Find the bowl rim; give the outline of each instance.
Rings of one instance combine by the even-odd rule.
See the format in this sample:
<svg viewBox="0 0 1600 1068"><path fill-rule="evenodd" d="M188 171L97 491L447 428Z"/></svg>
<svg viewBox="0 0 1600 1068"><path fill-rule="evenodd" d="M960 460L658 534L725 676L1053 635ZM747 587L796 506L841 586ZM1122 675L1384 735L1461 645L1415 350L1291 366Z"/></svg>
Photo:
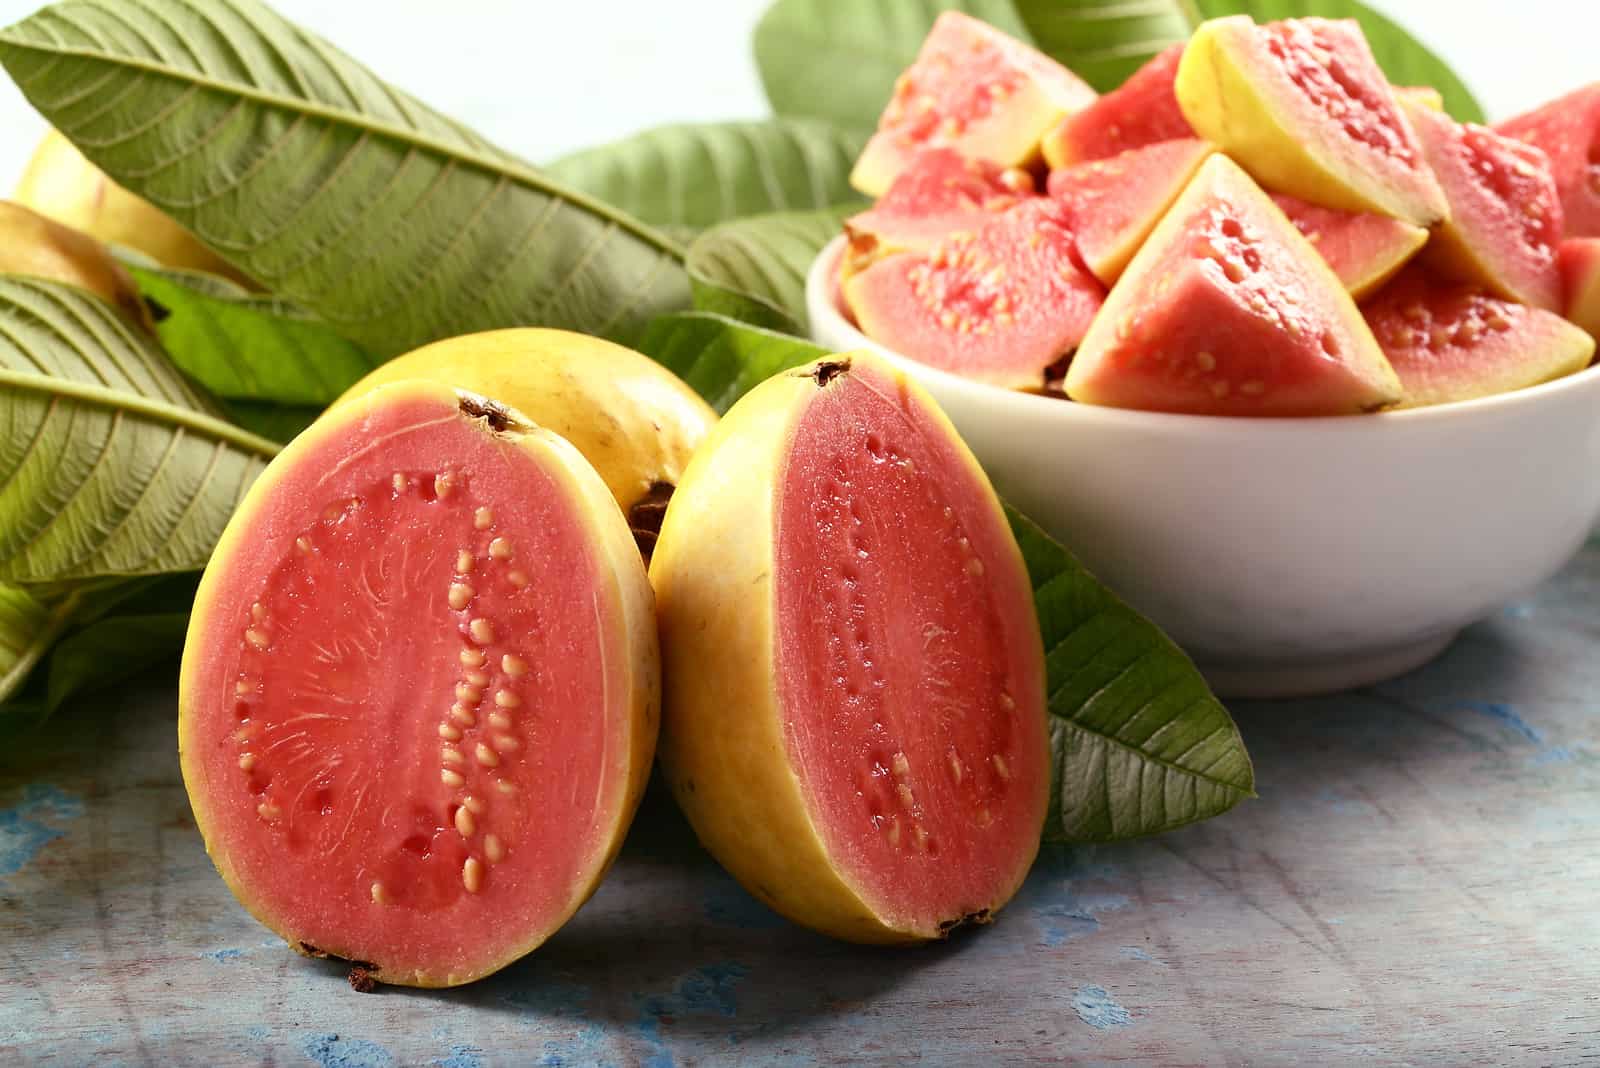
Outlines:
<svg viewBox="0 0 1600 1068"><path fill-rule="evenodd" d="M1302 431L1311 425L1319 429L1406 426L1464 419L1541 404L1546 398L1600 384L1600 359L1576 372L1532 386L1479 398L1408 409L1323 416L1228 416L1146 411L1087 404L979 382L921 363L873 340L845 318L830 296L829 277L843 251L845 235L841 233L829 241L812 261L806 273L805 294L810 340L832 350L832 342L819 337L819 319L830 334L853 339L850 349L867 349L920 378L941 384L944 388L1041 414L1052 409L1061 418L1082 418L1134 428L1196 429L1202 427L1259 432Z"/></svg>

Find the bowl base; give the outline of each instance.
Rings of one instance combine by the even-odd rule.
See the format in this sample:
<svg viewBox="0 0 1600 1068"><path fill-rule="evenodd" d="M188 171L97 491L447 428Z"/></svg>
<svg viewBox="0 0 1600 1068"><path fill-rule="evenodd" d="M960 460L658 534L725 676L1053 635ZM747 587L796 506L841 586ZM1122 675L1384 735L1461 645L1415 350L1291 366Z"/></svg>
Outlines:
<svg viewBox="0 0 1600 1068"><path fill-rule="evenodd" d="M1409 672L1433 659L1447 648L1460 632L1451 632L1380 652L1309 661L1265 661L1254 664L1214 664L1201 661L1198 665L1218 697L1229 698L1288 698L1326 695L1369 685Z"/></svg>

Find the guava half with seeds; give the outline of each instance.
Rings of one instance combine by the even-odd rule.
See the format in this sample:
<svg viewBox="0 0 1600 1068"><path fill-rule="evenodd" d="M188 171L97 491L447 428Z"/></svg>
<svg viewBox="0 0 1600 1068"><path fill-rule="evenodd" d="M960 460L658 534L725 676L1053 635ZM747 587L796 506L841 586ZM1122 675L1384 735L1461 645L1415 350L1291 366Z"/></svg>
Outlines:
<svg viewBox="0 0 1600 1068"><path fill-rule="evenodd" d="M403 379L424 379L497 399L570 442L597 471L626 515L647 560L665 505L693 453L717 419L714 411L688 386L660 364L629 348L581 334L547 328L519 328L484 332L436 342L385 363L352 387L338 403L365 395L374 388Z"/></svg>
<svg viewBox="0 0 1600 1068"><path fill-rule="evenodd" d="M1304 416L1355 413L1387 406L1400 399L1400 384L1343 285L1312 246L1264 192L1227 155L1214 154L1205 163L1120 278L1068 368L1064 389L1074 401L1118 407L1181 413L1244 416Z"/></svg>
<svg viewBox="0 0 1600 1068"><path fill-rule="evenodd" d="M1480 284L1502 298L1556 311L1560 305L1560 280L1556 256L1563 228L1561 203L1543 151L1478 124L1459 124L1443 113L1408 103L1409 112L1428 161L1446 193L1450 208L1449 219L1437 226L1423 255L1433 267L1453 278Z"/></svg>
<svg viewBox="0 0 1600 1068"><path fill-rule="evenodd" d="M1015 894L1038 850L1049 786L1043 653L1028 576L997 497L973 457L933 401L911 378L865 353L826 358L766 381L731 408L694 461L671 505L650 571L658 592L666 687L661 762L667 780L703 844L752 894L797 923L851 942L894 943L938 939L962 924L987 922Z"/></svg>
<svg viewBox="0 0 1600 1068"><path fill-rule="evenodd" d="M1391 279L1428 242L1428 231L1392 217L1373 213L1346 212L1319 206L1279 193L1272 198L1298 229L1309 240L1340 279L1355 300L1360 301Z"/></svg>
<svg viewBox="0 0 1600 1068"><path fill-rule="evenodd" d="M1048 194L1071 205L1072 225L1079 254L1090 271L1105 285L1111 286L1207 157L1216 150L1209 143L1192 138L1153 143L1112 157L1050 172Z"/></svg>
<svg viewBox="0 0 1600 1068"><path fill-rule="evenodd" d="M1176 90L1183 112L1199 135L1215 143L1266 188L1336 209L1383 213L1426 228L1448 216L1448 203L1428 165L1408 117L1397 102L1355 20L1293 19L1256 26L1247 15L1239 15L1203 22L1187 45L1177 72Z"/></svg>
<svg viewBox="0 0 1600 1068"><path fill-rule="evenodd" d="M132 277L103 244L86 234L61 224L19 204L0 200L0 274L15 274L46 278L85 289L118 308L130 321L153 333L153 322Z"/></svg>
<svg viewBox="0 0 1600 1068"><path fill-rule="evenodd" d="M659 666L650 587L634 541L605 485L572 445L492 400L430 382L406 379L334 408L284 449L250 490L228 525L198 588L184 653L179 698L180 763L197 824L216 867L242 904L300 953L349 960L362 980L417 986L456 986L493 972L538 947L590 896L618 850L648 776L658 726Z"/></svg>
<svg viewBox="0 0 1600 1068"><path fill-rule="evenodd" d="M1593 336L1600 337L1600 238L1574 238L1563 242L1559 251L1559 262L1563 283L1563 313L1566 318Z"/></svg>
<svg viewBox="0 0 1600 1068"><path fill-rule="evenodd" d="M1195 132L1181 109L1173 85L1184 48L1182 43L1170 46L1139 68L1118 88L1103 95L1087 106L1063 117L1041 140L1041 152L1050 169L1058 169L1094 160L1109 158L1130 150L1163 141L1194 138Z"/></svg>
<svg viewBox="0 0 1600 1068"><path fill-rule="evenodd" d="M1027 165L1038 158L1040 137L1063 115L1091 104L1098 94L1072 72L1044 54L977 19L957 11L946 11L938 16L912 65L903 72L873 134L851 172L850 183L865 196L881 196L921 150L949 146L969 157L990 161L1005 167Z"/></svg>
<svg viewBox="0 0 1600 1068"><path fill-rule="evenodd" d="M863 333L897 353L939 369L1007 388L1038 387L1046 368L1077 346L1105 295L1103 287L1082 267L1076 251L1069 204L1038 196L992 217L979 231L953 234L928 253L902 253L884 258L846 280L842 291Z"/></svg>
<svg viewBox="0 0 1600 1068"><path fill-rule="evenodd" d="M1565 237L1600 237L1600 82L1595 82L1547 103L1532 111L1497 124L1496 131L1541 149L1548 158L1562 205Z"/></svg>
<svg viewBox="0 0 1600 1068"><path fill-rule="evenodd" d="M1596 350L1593 337L1554 313L1498 298L1479 285L1441 280L1423 268L1412 265L1362 309L1405 389L1400 407L1418 407L1491 396L1546 382L1575 372L1588 364Z"/></svg>

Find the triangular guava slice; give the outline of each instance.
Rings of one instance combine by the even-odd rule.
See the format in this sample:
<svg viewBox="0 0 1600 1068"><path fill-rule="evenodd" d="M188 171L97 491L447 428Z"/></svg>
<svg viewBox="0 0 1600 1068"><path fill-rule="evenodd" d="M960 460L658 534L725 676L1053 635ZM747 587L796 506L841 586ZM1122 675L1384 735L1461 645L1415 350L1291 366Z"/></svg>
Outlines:
<svg viewBox="0 0 1600 1068"><path fill-rule="evenodd" d="M1284 194L1276 194L1273 199L1295 225L1315 247L1357 302L1376 291L1399 271L1428 242L1429 232L1424 229L1385 215L1347 212L1315 205Z"/></svg>
<svg viewBox="0 0 1600 1068"><path fill-rule="evenodd" d="M1562 204L1566 237L1600 237L1600 82L1595 82L1565 95L1530 112L1497 125L1497 132L1519 139L1544 151L1549 160Z"/></svg>
<svg viewBox="0 0 1600 1068"><path fill-rule="evenodd" d="M1174 80L1184 47L1182 43L1168 47L1133 73L1121 86L1081 110L1067 114L1042 138L1041 152L1052 170L1109 157L1157 142L1195 137L1194 131L1182 113L1174 91Z"/></svg>
<svg viewBox="0 0 1600 1068"><path fill-rule="evenodd" d="M1592 335L1600 337L1600 238L1574 238L1563 242L1559 251L1559 262L1563 283L1563 313L1566 318Z"/></svg>
<svg viewBox="0 0 1600 1068"><path fill-rule="evenodd" d="M1199 135L1217 144L1266 188L1334 208L1387 214L1421 226L1430 226L1448 215L1446 200L1426 161L1408 118L1398 104L1355 20L1291 19L1258 26L1242 15L1203 22L1189 42L1177 72L1176 91L1185 116Z"/></svg>
<svg viewBox="0 0 1600 1068"><path fill-rule="evenodd" d="M1101 405L1193 414L1299 416L1346 414L1376 409L1397 401L1401 394L1399 382L1343 286L1306 239L1248 175L1223 154L1210 156L1122 275L1072 360L1064 386L1072 400Z"/></svg>

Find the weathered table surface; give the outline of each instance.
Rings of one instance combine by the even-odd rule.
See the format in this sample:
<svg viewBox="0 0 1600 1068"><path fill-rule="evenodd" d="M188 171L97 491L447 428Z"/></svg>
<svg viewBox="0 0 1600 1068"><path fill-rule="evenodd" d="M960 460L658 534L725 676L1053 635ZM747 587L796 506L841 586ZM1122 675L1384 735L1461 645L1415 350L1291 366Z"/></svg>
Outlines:
<svg viewBox="0 0 1600 1068"><path fill-rule="evenodd" d="M861 950L815 937L770 915L699 851L666 797L652 793L618 868L576 920L534 956L477 986L451 992L352 992L340 967L296 958L238 908L206 860L177 774L171 685L163 679L74 710L62 723L60 747L0 776L0 1063L434 1065L544 1064L964 1064L1152 1062L1178 1064L1567 1064L1600 1054L1600 540L1551 584L1473 629L1428 669L1367 691L1313 701L1241 704L1235 709L1258 766L1260 798L1222 818L1156 839L1101 848L1047 849L1020 899L990 928L942 946L906 951Z"/></svg>

